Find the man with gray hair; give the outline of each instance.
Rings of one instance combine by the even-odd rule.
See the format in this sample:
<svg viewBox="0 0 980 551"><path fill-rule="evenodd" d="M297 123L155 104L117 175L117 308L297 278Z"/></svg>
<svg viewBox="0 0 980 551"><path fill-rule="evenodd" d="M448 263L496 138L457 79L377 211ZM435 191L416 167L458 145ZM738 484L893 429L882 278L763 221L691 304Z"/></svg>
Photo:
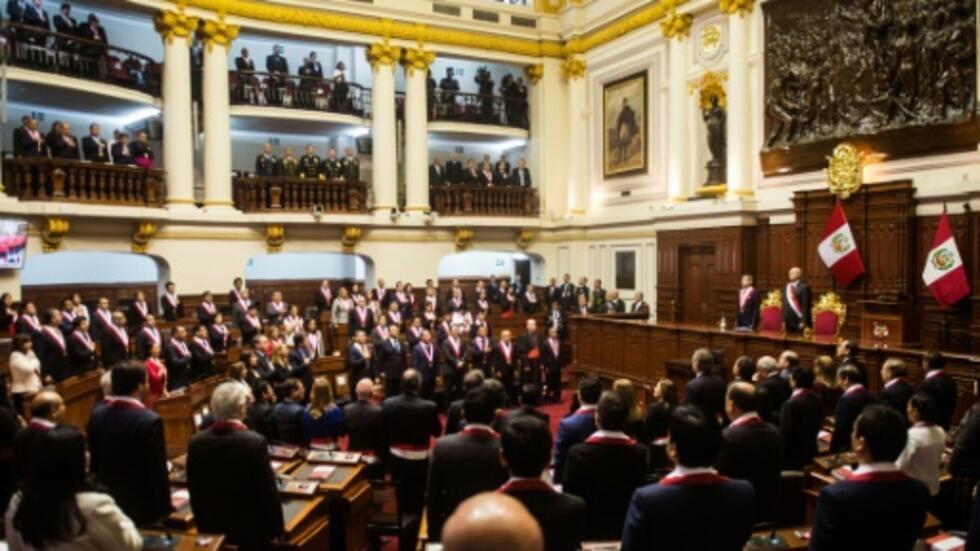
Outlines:
<svg viewBox="0 0 980 551"><path fill-rule="evenodd" d="M684 398L684 403L696 405L708 416L715 419L720 419L724 412L726 386L724 380L714 372L714 355L706 348L699 348L692 354L691 367L695 377L686 384Z"/></svg>
<svg viewBox="0 0 980 551"><path fill-rule="evenodd" d="M762 356L757 362L757 389L758 413L765 420L771 423L778 424L778 419L782 406L791 396L792 390L789 380L781 376L780 366L776 359L770 356Z"/></svg>
<svg viewBox="0 0 980 551"><path fill-rule="evenodd" d="M382 457L385 451L384 446L384 427L381 407L371 401L374 384L370 378L362 378L355 386L356 401L348 404L344 407L344 418L349 436L348 450L353 451L369 452L376 457Z"/></svg>
<svg viewBox="0 0 980 551"><path fill-rule="evenodd" d="M215 421L210 427L194 436L189 444L187 460L187 478L192 510L198 529L203 533L225 533L228 543L243 549L266 549L284 530L284 521L275 474L272 469L268 452L268 443L264 437L248 429L243 422L248 404L249 394L243 386L234 382L225 382L218 386L211 397L211 408Z"/></svg>

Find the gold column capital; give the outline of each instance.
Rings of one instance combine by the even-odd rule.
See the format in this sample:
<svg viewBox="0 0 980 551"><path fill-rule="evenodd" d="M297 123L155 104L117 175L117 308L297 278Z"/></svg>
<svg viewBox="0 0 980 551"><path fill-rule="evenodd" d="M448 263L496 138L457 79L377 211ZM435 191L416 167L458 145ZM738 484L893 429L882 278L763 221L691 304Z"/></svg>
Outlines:
<svg viewBox="0 0 980 551"><path fill-rule="evenodd" d="M68 233L70 226L69 221L64 218L52 217L43 219L43 225L41 229L42 247L42 251L46 253L55 252L59 250L63 241L64 235Z"/></svg>
<svg viewBox="0 0 980 551"><path fill-rule="evenodd" d="M228 47L239 36L240 26L226 23L223 14L219 14L218 20L204 20L197 31L198 36L210 51L214 44L221 46Z"/></svg>
<svg viewBox="0 0 980 551"><path fill-rule="evenodd" d="M525 66L524 73L527 80L531 85L537 84L543 76L544 72L544 65L541 63Z"/></svg>
<svg viewBox="0 0 980 551"><path fill-rule="evenodd" d="M473 238L474 234L473 230L466 228L457 228L454 235L454 242L457 252L462 252L468 248Z"/></svg>
<svg viewBox="0 0 980 551"><path fill-rule="evenodd" d="M689 13L678 13L674 7L671 7L668 13L660 23L661 31L665 38L682 41L689 36L693 22L693 15Z"/></svg>
<svg viewBox="0 0 980 551"><path fill-rule="evenodd" d="M568 79L572 80L584 77L587 69L586 63L584 59L578 56L568 56L562 63L561 67L563 75Z"/></svg>
<svg viewBox="0 0 980 551"><path fill-rule="evenodd" d="M272 254L281 252L285 239L285 230L284 226L278 225L270 225L266 227L266 238L267 252Z"/></svg>
<svg viewBox="0 0 980 551"><path fill-rule="evenodd" d="M520 230L519 230L515 236L515 245L522 250L527 250L531 244L536 235L534 230L525 228Z"/></svg>
<svg viewBox="0 0 980 551"><path fill-rule="evenodd" d="M397 46L391 45L389 41L386 39L382 42L371 44L366 53L367 61L371 64L373 71L378 71L383 65L393 69L395 64L401 58L401 48Z"/></svg>
<svg viewBox="0 0 980 551"><path fill-rule="evenodd" d="M738 14L743 17L753 11L755 6L756 0L719 0L719 10L726 15L731 15Z"/></svg>
<svg viewBox="0 0 980 551"><path fill-rule="evenodd" d="M199 21L197 17L187 15L182 8L177 11L166 10L159 13L154 17L154 25L156 30L162 37L167 44L173 43L174 38L182 38L187 40L189 46L192 41L194 34L197 29Z"/></svg>
<svg viewBox="0 0 980 551"><path fill-rule="evenodd" d="M132 237L132 252L140 254L144 254L147 252L151 238L158 232L158 228L157 224L150 222L142 222L137 227Z"/></svg>
<svg viewBox="0 0 980 551"><path fill-rule="evenodd" d="M403 48L402 55L400 61L408 76L413 76L416 70L426 73L430 66L436 59L436 54L434 51L425 49L420 43L417 48Z"/></svg>
<svg viewBox="0 0 980 551"><path fill-rule="evenodd" d="M341 243L343 252L348 253L354 253L359 242L360 242L362 235L362 229L356 226L347 226L343 228L341 236Z"/></svg>

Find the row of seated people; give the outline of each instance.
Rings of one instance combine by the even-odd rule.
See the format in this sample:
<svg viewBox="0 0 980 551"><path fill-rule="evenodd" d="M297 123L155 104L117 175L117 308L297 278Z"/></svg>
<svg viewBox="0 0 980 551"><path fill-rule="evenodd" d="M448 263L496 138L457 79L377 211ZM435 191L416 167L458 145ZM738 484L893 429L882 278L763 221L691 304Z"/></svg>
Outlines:
<svg viewBox="0 0 980 551"><path fill-rule="evenodd" d="M146 131L137 132L137 140L131 144L128 132L114 131L114 143L110 145L101 135L101 127L93 122L89 127L89 133L80 141L72 134L69 122L55 121L47 135L43 135L38 128L38 121L31 116L23 116L21 125L13 131L13 152L15 157L26 157L31 158L44 157L56 159L75 160L122 165L138 166L146 168L152 167L155 156Z"/></svg>
<svg viewBox="0 0 980 551"><path fill-rule="evenodd" d="M512 168L507 155L503 153L496 163L491 162L490 155L484 155L479 167L475 159L471 158L466 161L465 168L458 153L453 153L450 159L444 163L440 156L435 156L429 167L429 185L434 187L451 185L511 186L515 187L528 188L532 187L531 175L524 158L519 159L516 166Z"/></svg>
<svg viewBox="0 0 980 551"><path fill-rule="evenodd" d="M266 57L265 70L268 76L263 78L256 78L256 66L247 48L241 48L240 56L235 59L236 72L233 79L233 85L239 101L253 104L264 105L271 103L289 107L294 105L309 109L328 110L346 113L354 113L356 105L350 96L351 88L347 80L345 63L338 62L329 78L325 78L323 69L315 50L305 57L298 71L298 86L294 84L290 77L288 60L284 57L284 48L280 45L274 45L272 54Z"/></svg>
<svg viewBox="0 0 980 551"><path fill-rule="evenodd" d="M316 147L312 144L307 144L304 151L304 155L298 158L294 157L292 147L285 146L281 157L275 155L271 144L264 144L262 153L255 158L254 176L264 177L281 176L337 181L356 182L360 181L360 163L352 148L346 148L342 158L337 159L337 152L335 148L328 148L327 156L321 159L316 153Z"/></svg>

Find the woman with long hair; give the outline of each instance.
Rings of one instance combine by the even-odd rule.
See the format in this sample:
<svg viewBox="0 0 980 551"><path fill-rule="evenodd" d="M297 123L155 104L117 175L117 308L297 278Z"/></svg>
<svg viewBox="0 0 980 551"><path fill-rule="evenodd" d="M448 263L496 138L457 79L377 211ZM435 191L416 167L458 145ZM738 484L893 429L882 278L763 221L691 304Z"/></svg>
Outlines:
<svg viewBox="0 0 980 551"><path fill-rule="evenodd" d="M643 425L644 413L642 406L637 400L634 385L629 379L619 379L613 382L612 390L620 396L627 407L628 415L626 424L624 428L625 433L635 438L642 432Z"/></svg>
<svg viewBox="0 0 980 551"><path fill-rule="evenodd" d="M6 515L6 535L10 551L26 551L36 549L51 551L137 551L142 548L143 540L135 525L119 508L111 496L94 490L86 480L85 438L75 427L65 425L52 428L35 441L30 469L20 491L15 494Z"/></svg>
<svg viewBox="0 0 980 551"><path fill-rule="evenodd" d="M303 437L305 445L333 449L337 448L336 440L346 433L343 411L334 403L333 389L328 379L324 377L318 377L314 381L309 404L304 412L302 420Z"/></svg>
<svg viewBox="0 0 980 551"><path fill-rule="evenodd" d="M660 472L669 471L670 467L666 449L669 424L671 414L678 404L677 386L670 379L661 379L654 385L653 401L648 407L643 421L642 440L650 446L649 468L651 472Z"/></svg>
<svg viewBox="0 0 980 551"><path fill-rule="evenodd" d="M354 307L354 303L346 287L341 287L338 291L337 296L334 300L331 309L331 318L330 323L334 326L347 324L349 320L349 313Z"/></svg>

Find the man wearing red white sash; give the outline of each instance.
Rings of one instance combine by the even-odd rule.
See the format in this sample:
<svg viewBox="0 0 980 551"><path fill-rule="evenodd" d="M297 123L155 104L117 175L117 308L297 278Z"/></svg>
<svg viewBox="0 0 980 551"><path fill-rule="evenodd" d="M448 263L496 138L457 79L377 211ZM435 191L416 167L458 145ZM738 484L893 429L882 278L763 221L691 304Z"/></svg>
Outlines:
<svg viewBox="0 0 980 551"><path fill-rule="evenodd" d="M174 321L183 316L183 305L178 297L175 283L169 280L165 286L165 292L161 298L161 308L164 318L168 321Z"/></svg>
<svg viewBox="0 0 980 551"><path fill-rule="evenodd" d="M753 276L745 273L741 278L741 286L738 297L736 321L736 328L741 328L750 330L754 330L758 322L759 314L760 299L758 291L753 287Z"/></svg>
<svg viewBox="0 0 980 551"><path fill-rule="evenodd" d="M439 373L439 360L435 345L432 341L431 331L423 330L421 340L415 347L412 352L412 362L413 368L419 372L422 378L421 393L422 397L428 400L433 399L436 385L436 379Z"/></svg>
<svg viewBox="0 0 980 551"><path fill-rule="evenodd" d="M191 344L191 381L202 379L212 374L213 370L213 365L214 351L210 343L206 325L197 325L194 330L194 337Z"/></svg>
<svg viewBox="0 0 980 551"><path fill-rule="evenodd" d="M541 347L541 362L544 373L546 384L546 394L549 400L555 403L560 402L562 386L561 380L562 374L561 345L559 338L559 331L555 326L551 326L548 331L548 337Z"/></svg>
<svg viewBox="0 0 980 551"><path fill-rule="evenodd" d="M104 368L108 369L129 358L129 336L126 327L126 319L122 312L117 311L112 313L112 322L106 329L101 339L101 344L102 364Z"/></svg>
<svg viewBox="0 0 980 551"><path fill-rule="evenodd" d="M137 291L131 305L129 316L129 328L134 331L138 330L143 324L147 316L150 314L148 305L145 299L145 293L142 291Z"/></svg>
<svg viewBox="0 0 980 551"><path fill-rule="evenodd" d="M511 339L511 332L505 329L501 333L501 339L493 346L490 357L490 362L492 369L494 378L499 379L504 386L511 403L516 403L517 395L515 376L516 365L515 350L514 344Z"/></svg>
<svg viewBox="0 0 980 551"><path fill-rule="evenodd" d="M442 369L444 384L444 397L447 408L449 403L459 398L462 393L462 380L465 374L467 361L467 350L460 336L459 326L453 325L450 330L450 335L442 344L442 354L444 361Z"/></svg>
<svg viewBox="0 0 980 551"><path fill-rule="evenodd" d="M382 405L382 415L385 434L391 435L389 451L391 455L389 465L393 479L400 483L399 496L403 511L414 513L422 513L423 507L431 438L440 436L441 428L436 404L419 396L422 383L422 376L416 369L407 369L403 375L401 384L402 394L386 398ZM416 349L422 346L421 342Z"/></svg>
<svg viewBox="0 0 980 551"><path fill-rule="evenodd" d="M782 290L782 317L786 331L792 333L800 333L805 328L812 327L811 314L812 301L810 288L802 279L802 270L798 267L793 267L788 272L789 281Z"/></svg>
<svg viewBox="0 0 980 551"><path fill-rule="evenodd" d="M155 318L152 314L148 314L145 319L143 324L136 336L136 349L137 359L144 360L148 357L150 351L154 345L158 345L162 346L162 341L160 333L156 326Z"/></svg>
<svg viewBox="0 0 980 551"><path fill-rule="evenodd" d="M34 335L34 346L42 368L42 373L45 380L55 383L62 381L69 376L69 369L66 340L60 328L61 316L59 309L51 309L45 312L44 319L45 323L39 332Z"/></svg>
<svg viewBox="0 0 980 551"><path fill-rule="evenodd" d="M105 334L110 331L110 328L113 324L109 300L105 297L100 297L97 306L93 316L90 331L92 335L97 341L101 341Z"/></svg>
<svg viewBox="0 0 980 551"><path fill-rule="evenodd" d="M189 369L191 353L186 343L187 335L187 329L183 326L176 326L173 331L170 339L164 351L164 355L168 373L167 389L171 391L186 386L189 382Z"/></svg>

